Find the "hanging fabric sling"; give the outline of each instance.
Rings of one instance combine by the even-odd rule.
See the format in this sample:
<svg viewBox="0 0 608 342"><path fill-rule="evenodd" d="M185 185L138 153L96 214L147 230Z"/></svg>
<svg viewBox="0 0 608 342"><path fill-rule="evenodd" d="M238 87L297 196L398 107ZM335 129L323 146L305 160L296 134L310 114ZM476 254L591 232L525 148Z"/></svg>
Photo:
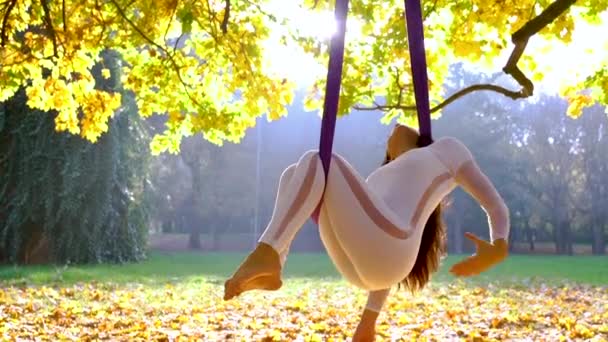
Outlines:
<svg viewBox="0 0 608 342"><path fill-rule="evenodd" d="M325 174L326 180L329 173L338 107L343 66L344 45L348 7L348 0L336 0L334 15L337 23L337 31L332 37L330 44L330 50L321 129L319 152ZM432 138L430 112L428 93L428 82L424 42L422 13L421 12L420 0L405 0L405 6L406 22L411 63L411 67L420 134L419 146L423 147L432 143ZM323 199L322 199L311 216L317 224Z"/></svg>

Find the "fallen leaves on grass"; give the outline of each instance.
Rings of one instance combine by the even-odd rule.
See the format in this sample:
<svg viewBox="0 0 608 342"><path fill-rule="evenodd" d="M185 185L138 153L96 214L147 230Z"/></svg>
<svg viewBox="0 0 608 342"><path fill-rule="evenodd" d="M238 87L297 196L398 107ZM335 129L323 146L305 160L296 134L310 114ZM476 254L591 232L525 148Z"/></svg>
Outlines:
<svg viewBox="0 0 608 342"><path fill-rule="evenodd" d="M367 293L340 282L300 281L287 279L284 288L276 292L248 293L227 303L221 300L222 286L203 282L187 282L163 286L87 284L64 287L7 287L0 289L0 337L4 340L136 340L275 341L337 341L348 340L355 328ZM459 284L434 284L414 297L403 291L393 292L377 325L378 340L499 340L565 341L570 340L608 341L608 289L596 287L554 287L539 285L529 288L521 286L503 288L498 286L476 287Z"/></svg>

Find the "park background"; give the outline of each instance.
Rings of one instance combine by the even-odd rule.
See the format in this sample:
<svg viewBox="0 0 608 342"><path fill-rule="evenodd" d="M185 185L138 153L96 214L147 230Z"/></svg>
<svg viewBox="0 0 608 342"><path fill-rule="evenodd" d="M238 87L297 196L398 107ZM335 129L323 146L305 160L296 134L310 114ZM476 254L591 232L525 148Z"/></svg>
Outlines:
<svg viewBox="0 0 608 342"><path fill-rule="evenodd" d="M0 334L4 340L334 340L350 338L367 295L343 281L324 252L316 226L309 221L294 240L284 273L285 286L279 291L249 293L231 302L221 301L224 281L256 243L271 215L280 173L306 151L317 148L321 121L318 109L322 97L326 44L331 31L329 2L317 2L320 17L293 4L282 9L275 1L263 2L265 9L302 19L304 36L291 41L318 59L308 58L272 43L261 50L264 25L277 26L254 1L235 2L227 31L223 33L223 1L206 10L185 2L175 1L176 20L165 7L155 8L144 0L130 3L136 9L121 11L127 4L116 0L101 7L56 2L27 13L25 2L8 1L0 6L3 22L0 89ZM449 266L475 251L463 232L490 237L486 215L472 198L458 188L447 199L448 255L427 288L417 295L395 290L378 322L380 340L580 340L603 341L608 340L608 211L608 140L606 2L591 0L574 7L531 40L521 66L535 82L534 95L517 101L492 92L473 92L453 102L434 115L433 137L452 136L464 141L505 200L511 216L510 256L504 263L475 278L457 279L447 273ZM373 107L375 100L394 107L394 100L412 102L412 93L402 85L410 77L400 2L377 8L365 1L355 1L352 30L394 39L391 44L351 34L340 112L334 146L364 177L378 167L384 158L386 140L394 122L416 123L411 110L352 110L360 102ZM424 10L429 12L427 50L433 104L467 86L486 82L515 90L519 85L500 70L509 53L508 35L550 4L545 2L456 2L424 1ZM86 30L91 24L81 18L99 16L116 31ZM12 9L26 13L52 29L38 30L21 17L7 15ZM377 93L364 91L373 73L386 76ZM207 59L206 72L200 73L202 62L180 54L193 49ZM183 63L182 80L167 63L168 49L173 49L173 63ZM230 73L221 68L260 70L269 65L272 72ZM213 33L205 35L204 16L192 17L208 10ZM190 90L204 95L195 102L185 89L201 78ZM55 77L70 62L73 74ZM66 22L64 8L78 14ZM144 38L161 41L163 33L167 44L152 44ZM89 93L81 95L73 84L84 86ZM36 49L56 56L41 58ZM166 32L153 23L168 23ZM227 98L239 105L226 105Z"/></svg>

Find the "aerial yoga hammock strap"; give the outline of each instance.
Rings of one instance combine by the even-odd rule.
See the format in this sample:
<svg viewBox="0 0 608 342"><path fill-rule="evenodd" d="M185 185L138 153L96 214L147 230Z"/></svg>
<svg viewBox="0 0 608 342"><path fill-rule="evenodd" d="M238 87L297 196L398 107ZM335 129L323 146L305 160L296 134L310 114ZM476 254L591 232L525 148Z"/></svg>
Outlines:
<svg viewBox="0 0 608 342"><path fill-rule="evenodd" d="M338 108L343 65L344 45L348 7L348 0L336 0L334 15L337 26L336 33L331 37L327 78L320 137L319 152L325 174L326 181L329 173L329 169L331 160L334 134ZM317 224L323 199L321 199L311 217Z"/></svg>
<svg viewBox="0 0 608 342"><path fill-rule="evenodd" d="M348 0L336 0L334 15L337 23L337 31L332 37L330 44L330 51L322 120L319 153L327 180L329 172L339 100L343 63L344 45L348 7ZM428 84L425 54L422 18L420 0L405 0L407 30L415 96L421 138L419 144L422 147L432 143L431 125L428 92ZM322 203L322 199L311 216L317 224Z"/></svg>
<svg viewBox="0 0 608 342"><path fill-rule="evenodd" d="M424 41L423 22L420 0L405 0L405 10L408 41L410 56L411 74L412 74L419 128L420 140L418 146L423 147L429 145L433 142L432 137L431 125L430 108L428 92L428 80Z"/></svg>

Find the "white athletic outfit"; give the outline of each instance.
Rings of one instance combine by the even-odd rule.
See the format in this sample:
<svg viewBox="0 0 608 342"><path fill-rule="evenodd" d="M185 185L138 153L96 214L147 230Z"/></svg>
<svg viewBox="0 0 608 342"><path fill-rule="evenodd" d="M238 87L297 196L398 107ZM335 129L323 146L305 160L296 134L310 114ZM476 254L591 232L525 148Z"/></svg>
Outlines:
<svg viewBox="0 0 608 342"><path fill-rule="evenodd" d="M370 291L366 308L379 312L382 307L391 287L403 280L410 272L416 260L424 227L429 217L444 197L459 185L477 200L488 215L491 241L500 238L507 239L509 231L508 209L492 184L477 166L469 150L458 139L446 137L439 139L427 147L413 149L403 154L388 164L377 169L365 181L344 158L337 154L333 154L326 185L322 164L317 151L306 152L297 163L288 167L281 176L273 216L259 241L272 246L280 255L284 264L291 243L299 229L309 218L319 202L323 198L319 219L320 236L332 261L343 276L355 286Z"/></svg>

